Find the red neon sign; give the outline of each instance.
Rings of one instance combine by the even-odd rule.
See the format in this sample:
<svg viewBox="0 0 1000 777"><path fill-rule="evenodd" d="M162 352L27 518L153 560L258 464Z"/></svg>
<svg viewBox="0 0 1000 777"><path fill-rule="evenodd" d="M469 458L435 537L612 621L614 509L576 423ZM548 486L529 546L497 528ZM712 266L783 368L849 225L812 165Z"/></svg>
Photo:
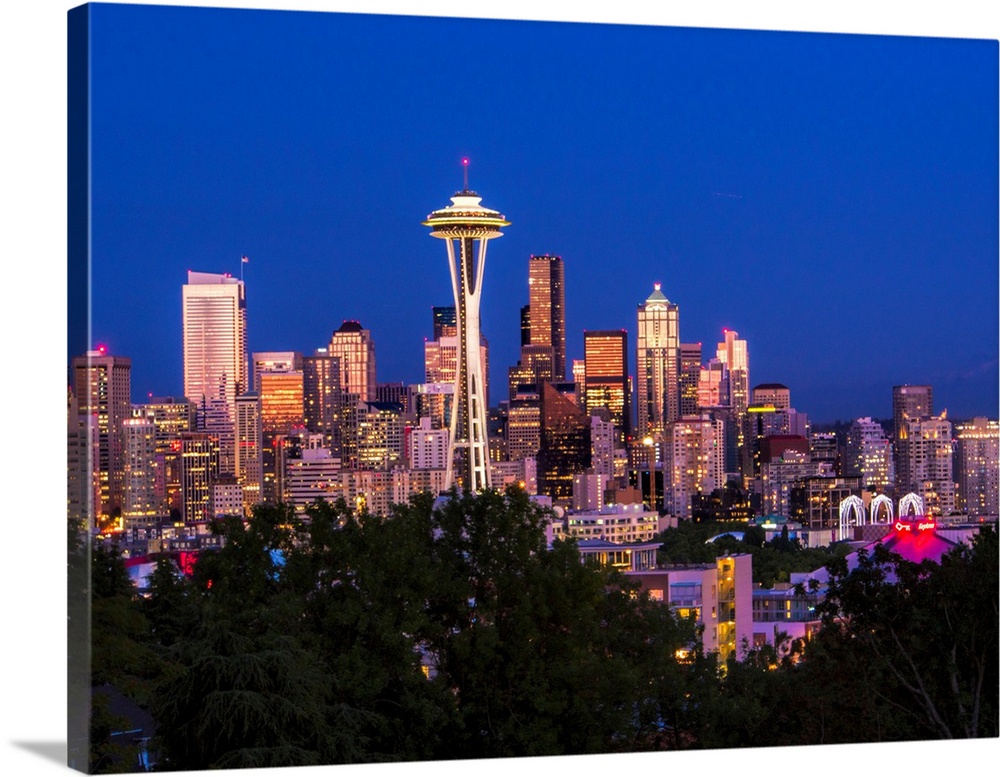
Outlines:
<svg viewBox="0 0 1000 777"><path fill-rule="evenodd" d="M908 532L912 533L932 530L936 529L936 521L929 519L920 519L912 521L897 520L894 525L894 529L898 532Z"/></svg>

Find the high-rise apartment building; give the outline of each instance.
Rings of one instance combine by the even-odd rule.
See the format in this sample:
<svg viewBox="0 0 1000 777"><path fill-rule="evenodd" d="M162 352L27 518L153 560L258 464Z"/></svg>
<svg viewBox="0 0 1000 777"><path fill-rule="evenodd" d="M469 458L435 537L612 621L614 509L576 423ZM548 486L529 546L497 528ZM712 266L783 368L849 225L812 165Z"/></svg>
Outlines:
<svg viewBox="0 0 1000 777"><path fill-rule="evenodd" d="M363 328L359 322L347 320L333 333L328 349L328 355L339 358L340 368L340 379L342 390L345 394L354 394L360 401L375 401L376 375L375 346L369 330Z"/></svg>
<svg viewBox="0 0 1000 777"><path fill-rule="evenodd" d="M448 433L446 429L432 427L429 418L420 418L419 426L407 428L404 433L407 466L411 469L446 469L448 448Z"/></svg>
<svg viewBox="0 0 1000 777"><path fill-rule="evenodd" d="M698 494L707 494L725 485L723 446L724 425L720 419L713 419L707 414L695 417L687 417L673 423L668 428L665 448L667 471L664 502L669 514L689 521L692 517L692 497Z"/></svg>
<svg viewBox="0 0 1000 777"><path fill-rule="evenodd" d="M151 416L156 430L157 450L161 452L168 449L172 441L177 439L181 432L194 431L196 424L196 405L187 398L169 397L153 397L137 407Z"/></svg>
<svg viewBox="0 0 1000 777"><path fill-rule="evenodd" d="M125 452L123 422L131 416L131 359L124 357L110 355L101 347L73 359L72 364L74 392L77 414L95 417L99 445L94 453L99 482L100 503L93 506L100 513L106 515L113 510L122 508L124 501L124 476Z"/></svg>
<svg viewBox="0 0 1000 777"><path fill-rule="evenodd" d="M668 424L678 419L680 415L680 350L678 306L670 302L662 292L660 284L656 283L653 291L643 304L638 307L637 317L638 325L636 356L637 408L637 436L651 435L656 439L663 434Z"/></svg>
<svg viewBox="0 0 1000 777"><path fill-rule="evenodd" d="M627 331L623 330L584 331L584 373L583 408L588 416L600 408L606 408L619 433L619 443L631 437L630 385L628 371Z"/></svg>
<svg viewBox="0 0 1000 777"><path fill-rule="evenodd" d="M913 492L922 498L926 515L947 516L956 511L953 471L952 425L943 414L917 420L908 417L903 420L900 430L900 440L905 444L907 480L903 481L905 492Z"/></svg>
<svg viewBox="0 0 1000 777"><path fill-rule="evenodd" d="M982 417L977 417L968 422L955 424L956 448L956 462L961 511L971 516L996 515L1000 512L1000 447L1000 422Z"/></svg>
<svg viewBox="0 0 1000 777"><path fill-rule="evenodd" d="M892 443L885 435L883 426L868 416L854 420L847 434L844 467L844 474L850 476L859 476L864 489L884 494L893 482L893 468Z"/></svg>
<svg viewBox="0 0 1000 777"><path fill-rule="evenodd" d="M231 421L235 424L235 397L249 389L248 374L246 332L246 300L244 283L228 275L189 271L187 284L182 287L182 304L184 395L195 404L200 413L212 399L223 399L230 410Z"/></svg>
<svg viewBox="0 0 1000 777"><path fill-rule="evenodd" d="M933 411L933 394L932 387L928 385L896 385L892 390L893 426L893 448L895 472L895 488L898 496L914 490L915 479L909 469L910 459L908 451L908 436L905 432L906 422L932 417Z"/></svg>
<svg viewBox="0 0 1000 777"><path fill-rule="evenodd" d="M167 513L157 497L156 478L156 429L152 413L144 410L137 410L132 417L122 421L125 453L124 458L124 501L122 509L123 524L126 531L136 528L150 527L158 515Z"/></svg>
<svg viewBox="0 0 1000 777"><path fill-rule="evenodd" d="M529 345L552 348L552 381L559 382L565 381L566 369L565 295L564 280L564 265L562 257L547 255L532 255L529 260Z"/></svg>

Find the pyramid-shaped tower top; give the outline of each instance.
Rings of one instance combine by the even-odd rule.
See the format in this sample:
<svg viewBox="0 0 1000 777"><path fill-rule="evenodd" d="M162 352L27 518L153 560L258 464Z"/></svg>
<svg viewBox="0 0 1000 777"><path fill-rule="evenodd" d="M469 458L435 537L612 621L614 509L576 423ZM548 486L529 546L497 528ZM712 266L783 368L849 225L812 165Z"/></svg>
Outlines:
<svg viewBox="0 0 1000 777"><path fill-rule="evenodd" d="M660 305L665 306L669 304L669 301L661 291L661 283L654 283L654 290L646 300L646 306L651 306Z"/></svg>

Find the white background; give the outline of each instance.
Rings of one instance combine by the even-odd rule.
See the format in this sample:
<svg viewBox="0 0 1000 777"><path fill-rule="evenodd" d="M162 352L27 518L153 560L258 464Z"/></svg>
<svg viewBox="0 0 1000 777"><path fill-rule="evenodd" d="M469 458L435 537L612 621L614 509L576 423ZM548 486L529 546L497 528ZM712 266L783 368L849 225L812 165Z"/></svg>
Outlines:
<svg viewBox="0 0 1000 777"><path fill-rule="evenodd" d="M65 772L65 406L67 384L65 342L66 12L76 4L56 0L7 0L0 11L0 134L0 198L0 249L3 329L1 482L4 488L0 529L6 539L1 564L3 672L0 742L0 774L9 775L57 774ZM850 0L809 2L689 2L680 9L642 0L560 3L549 0L495 2L303 0L288 3L187 0L184 5L302 9L743 28L987 38L998 39L995 5L987 0L955 0L926 4ZM363 774L465 774L469 769L497 776L512 768L540 773L553 768L588 773L702 771L829 774L890 772L909 776L975 769L999 759L1000 739L987 742L798 748L486 762L387 767L321 767L280 772L291 775L350 771ZM240 775L276 774L262 770L243 770Z"/></svg>

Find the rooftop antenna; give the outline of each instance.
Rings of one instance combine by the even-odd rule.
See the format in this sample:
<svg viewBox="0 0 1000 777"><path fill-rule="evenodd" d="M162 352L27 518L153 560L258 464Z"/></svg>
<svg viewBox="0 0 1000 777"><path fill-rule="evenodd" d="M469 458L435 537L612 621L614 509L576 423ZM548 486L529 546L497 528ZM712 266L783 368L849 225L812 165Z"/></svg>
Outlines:
<svg viewBox="0 0 1000 777"><path fill-rule="evenodd" d="M462 161L464 173L464 191L469 191L468 182L468 169L469 161L468 157L463 157Z"/></svg>

